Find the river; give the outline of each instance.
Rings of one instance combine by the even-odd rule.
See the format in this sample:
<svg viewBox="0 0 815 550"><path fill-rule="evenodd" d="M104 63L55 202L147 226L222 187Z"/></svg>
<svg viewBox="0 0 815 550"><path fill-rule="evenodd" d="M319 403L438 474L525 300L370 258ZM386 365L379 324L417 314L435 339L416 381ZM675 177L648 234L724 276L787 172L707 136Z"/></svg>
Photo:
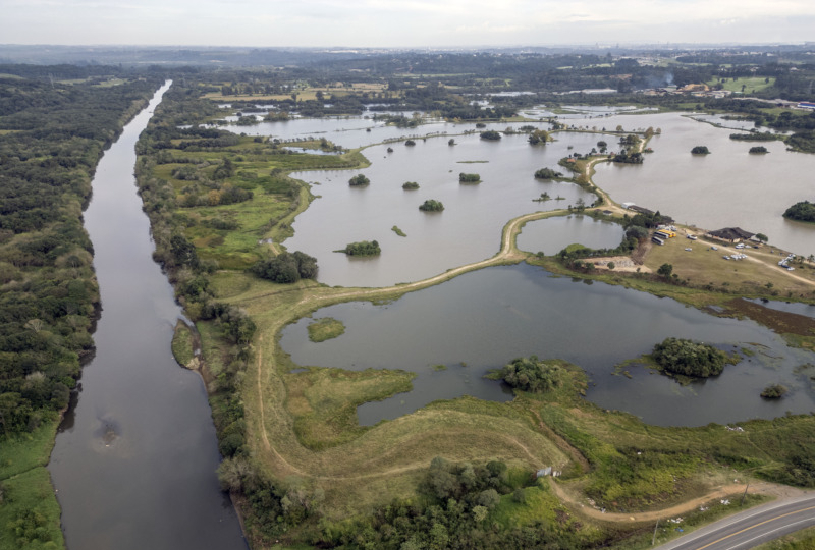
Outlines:
<svg viewBox="0 0 815 550"><path fill-rule="evenodd" d="M62 524L68 549L247 549L232 503L219 489L216 472L220 459L204 383L198 374L178 367L171 354L173 326L182 313L173 296L173 290L154 259L149 221L143 211L132 174L136 158L134 145L171 82L159 89L147 108L127 124L117 142L103 155L93 181L93 198L84 218L95 249L94 264L99 282L103 312L95 334L96 356L83 370L78 393L59 430L49 467L62 511Z"/></svg>

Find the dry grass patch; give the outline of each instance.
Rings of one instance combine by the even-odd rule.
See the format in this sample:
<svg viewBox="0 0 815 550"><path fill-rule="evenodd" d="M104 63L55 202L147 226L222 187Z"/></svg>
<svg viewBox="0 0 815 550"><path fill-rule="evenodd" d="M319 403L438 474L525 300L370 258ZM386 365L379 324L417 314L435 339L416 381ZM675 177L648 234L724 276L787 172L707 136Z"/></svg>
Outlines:
<svg viewBox="0 0 815 550"><path fill-rule="evenodd" d="M808 275L809 269L804 269L788 272L775 265L781 257L772 255L752 249L740 251L733 248L718 246L716 251L710 249L708 244L680 237L667 240L665 246L653 246L645 259L645 265L655 271L664 263L673 265L673 272L681 279L689 279L692 285L705 285L711 282L714 287L727 287L731 290L738 290L747 294L763 294L768 292L766 285L771 282L773 288L782 292L809 293L814 289L813 284L798 280L789 274ZM744 253L749 258L741 260L724 260L722 256L729 256L740 252ZM684 249L691 248L691 252Z"/></svg>

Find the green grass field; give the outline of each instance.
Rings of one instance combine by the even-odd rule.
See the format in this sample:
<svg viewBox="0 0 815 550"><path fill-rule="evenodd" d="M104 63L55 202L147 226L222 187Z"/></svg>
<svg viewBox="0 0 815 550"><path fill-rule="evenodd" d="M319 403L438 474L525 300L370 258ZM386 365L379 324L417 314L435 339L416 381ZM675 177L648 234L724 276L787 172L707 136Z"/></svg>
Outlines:
<svg viewBox="0 0 815 550"><path fill-rule="evenodd" d="M742 93L743 89L745 94L749 94L762 91L773 86L775 81L775 77L764 77L762 76L748 77L741 76L736 79L730 78L726 78L724 83L720 82L720 78L715 78L705 84L712 87L720 83L722 84L723 89L729 91L736 93Z"/></svg>
<svg viewBox="0 0 815 550"><path fill-rule="evenodd" d="M4 440L0 446L0 527L0 550L9 550L21 548L40 549L65 547L60 526L60 509L53 490L49 473L46 468L53 445L57 421L44 424L33 433L21 435L14 440Z"/></svg>

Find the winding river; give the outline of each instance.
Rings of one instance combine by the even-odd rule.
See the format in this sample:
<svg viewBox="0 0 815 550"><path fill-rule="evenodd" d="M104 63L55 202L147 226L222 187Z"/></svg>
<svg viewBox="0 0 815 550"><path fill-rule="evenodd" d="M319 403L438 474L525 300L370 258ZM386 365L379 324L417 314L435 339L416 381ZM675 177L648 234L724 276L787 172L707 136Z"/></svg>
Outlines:
<svg viewBox="0 0 815 550"><path fill-rule="evenodd" d="M103 312L94 336L97 348L95 359L84 368L77 395L60 428L49 467L62 509L63 529L68 549L247 549L232 503L219 489L216 472L220 459L204 383L198 374L177 367L170 347L175 321L182 316L167 279L151 256L154 249L148 220L134 184L135 143L171 83L167 82L156 94L147 108L134 118L100 161L93 183L93 199L85 215L85 223L95 247L94 263L100 287Z"/></svg>

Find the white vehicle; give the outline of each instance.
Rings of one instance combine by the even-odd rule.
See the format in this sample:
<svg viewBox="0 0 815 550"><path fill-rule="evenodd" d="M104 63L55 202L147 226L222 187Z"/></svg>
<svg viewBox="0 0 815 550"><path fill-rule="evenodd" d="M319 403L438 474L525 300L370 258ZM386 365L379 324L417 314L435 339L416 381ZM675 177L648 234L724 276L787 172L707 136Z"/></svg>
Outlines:
<svg viewBox="0 0 815 550"><path fill-rule="evenodd" d="M786 270L789 271L794 271L795 269L794 267L790 266L786 267Z"/></svg>
<svg viewBox="0 0 815 550"><path fill-rule="evenodd" d="M698 238L696 235L690 234L687 237L688 239L695 240Z"/></svg>
<svg viewBox="0 0 815 550"><path fill-rule="evenodd" d="M692 251L692 248L686 248L685 251Z"/></svg>
<svg viewBox="0 0 815 550"><path fill-rule="evenodd" d="M717 247L713 246L711 246L711 250L716 251L718 250Z"/></svg>
<svg viewBox="0 0 815 550"><path fill-rule="evenodd" d="M736 247L736 249L744 249L745 247L746 246L742 243L739 243Z"/></svg>

